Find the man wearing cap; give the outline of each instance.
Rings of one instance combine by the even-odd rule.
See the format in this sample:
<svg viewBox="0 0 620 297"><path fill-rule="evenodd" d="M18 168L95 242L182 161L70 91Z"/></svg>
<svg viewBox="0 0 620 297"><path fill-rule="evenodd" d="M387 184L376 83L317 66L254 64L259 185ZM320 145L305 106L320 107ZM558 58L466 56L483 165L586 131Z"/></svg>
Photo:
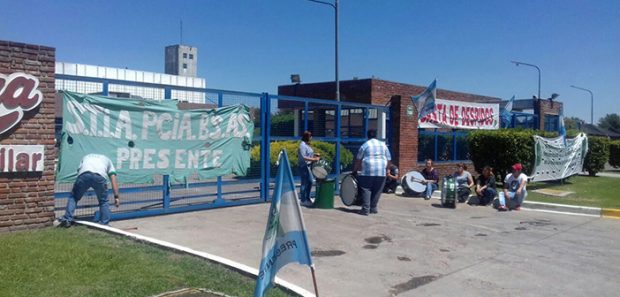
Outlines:
<svg viewBox="0 0 620 297"><path fill-rule="evenodd" d="M527 195L526 186L527 180L527 176L522 171L522 165L519 163L517 163L512 166L512 173L507 175L504 181L504 187L503 192L499 193L499 204L498 211L505 211L509 209L520 210L520 207L524 200ZM506 198L510 199L509 200L509 207L506 206Z"/></svg>
<svg viewBox="0 0 620 297"><path fill-rule="evenodd" d="M104 155L96 154L89 154L84 156L78 169L78 175L67 202L65 215L59 219L61 227L69 227L73 224L74 218L74 213L78 202L89 188L93 188L98 200L100 209L100 219L99 223L107 225L110 219L110 214L107 183L109 177L113 190L116 208L120 205L119 189L116 177L116 172L111 160Z"/></svg>

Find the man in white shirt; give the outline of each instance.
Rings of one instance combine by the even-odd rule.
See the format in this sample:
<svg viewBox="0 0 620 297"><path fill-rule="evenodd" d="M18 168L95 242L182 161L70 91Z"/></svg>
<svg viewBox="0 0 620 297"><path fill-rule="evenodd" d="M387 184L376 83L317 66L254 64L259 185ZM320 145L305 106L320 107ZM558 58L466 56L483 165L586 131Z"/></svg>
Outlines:
<svg viewBox="0 0 620 297"><path fill-rule="evenodd" d="M73 223L75 210L78 202L89 188L93 188L98 198L101 214L99 223L104 224L108 224L110 217L110 212L107 194L107 183L109 178L113 189L116 208L120 205L119 191L115 169L110 159L103 155L97 154L88 154L82 160L78 170L78 176L74 184L69 198L68 198L65 215L59 219L61 227L70 227Z"/></svg>
<svg viewBox="0 0 620 297"><path fill-rule="evenodd" d="M509 209L520 210L521 205L527 195L526 186L527 180L527 176L522 171L522 165L519 163L517 163L512 166L512 174L507 175L504 181L504 187L503 192L499 193L499 204L498 211L505 211ZM506 202L506 198L510 199L509 200L509 207L507 207Z"/></svg>
<svg viewBox="0 0 620 297"><path fill-rule="evenodd" d="M368 130L367 134L368 140L360 148L357 154L352 174L356 175L363 199L363 204L359 214L367 216L369 213L378 214L377 206L385 183L387 170L391 164L391 155L385 143L377 139L376 130Z"/></svg>

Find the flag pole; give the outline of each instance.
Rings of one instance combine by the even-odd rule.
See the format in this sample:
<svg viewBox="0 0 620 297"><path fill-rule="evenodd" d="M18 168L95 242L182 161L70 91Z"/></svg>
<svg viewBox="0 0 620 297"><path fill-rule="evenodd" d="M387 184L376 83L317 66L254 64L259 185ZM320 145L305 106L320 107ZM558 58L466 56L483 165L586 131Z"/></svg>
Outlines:
<svg viewBox="0 0 620 297"><path fill-rule="evenodd" d="M316 280L315 271L314 265L313 265L311 266L310 266L313 282L313 283L315 294L316 297L319 297L318 289Z"/></svg>

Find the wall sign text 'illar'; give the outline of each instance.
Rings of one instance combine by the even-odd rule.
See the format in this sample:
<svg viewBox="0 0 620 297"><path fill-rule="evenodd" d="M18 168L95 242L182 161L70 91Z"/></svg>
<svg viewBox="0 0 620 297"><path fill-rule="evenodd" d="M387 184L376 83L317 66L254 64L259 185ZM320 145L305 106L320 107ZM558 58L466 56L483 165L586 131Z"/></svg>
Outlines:
<svg viewBox="0 0 620 297"><path fill-rule="evenodd" d="M8 75L0 74L0 135L7 133L23 119L24 113L32 110L38 107L43 100L43 93L38 89L39 81L36 77L25 73L18 72ZM43 171L44 149L44 145L0 145L0 172L28 172Z"/></svg>

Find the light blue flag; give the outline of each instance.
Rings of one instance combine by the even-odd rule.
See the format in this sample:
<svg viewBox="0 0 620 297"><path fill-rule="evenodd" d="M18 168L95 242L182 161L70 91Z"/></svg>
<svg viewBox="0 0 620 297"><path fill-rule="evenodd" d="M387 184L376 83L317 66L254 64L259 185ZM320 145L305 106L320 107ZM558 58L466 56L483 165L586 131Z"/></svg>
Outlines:
<svg viewBox="0 0 620 297"><path fill-rule="evenodd" d="M412 96L412 100L418 111L418 119L421 119L427 115L433 113L435 110L436 88L436 80L434 80L428 87L424 92L416 96Z"/></svg>
<svg viewBox="0 0 620 297"><path fill-rule="evenodd" d="M562 138L565 147L567 145L566 136L566 130L564 122L563 107L560 109L559 122L559 133Z"/></svg>
<svg viewBox="0 0 620 297"><path fill-rule="evenodd" d="M500 113L503 122L510 123L512 115L511 111L512 111L515 98L514 94L512 97L502 110Z"/></svg>
<svg viewBox="0 0 620 297"><path fill-rule="evenodd" d="M269 217L264 237L262 257L254 293L254 297L262 297L267 289L272 286L274 280L278 270L289 263L296 262L303 265L313 266L303 219L296 192L292 173L286 151L282 150L280 154L278 171L276 179L276 183L269 213Z"/></svg>

